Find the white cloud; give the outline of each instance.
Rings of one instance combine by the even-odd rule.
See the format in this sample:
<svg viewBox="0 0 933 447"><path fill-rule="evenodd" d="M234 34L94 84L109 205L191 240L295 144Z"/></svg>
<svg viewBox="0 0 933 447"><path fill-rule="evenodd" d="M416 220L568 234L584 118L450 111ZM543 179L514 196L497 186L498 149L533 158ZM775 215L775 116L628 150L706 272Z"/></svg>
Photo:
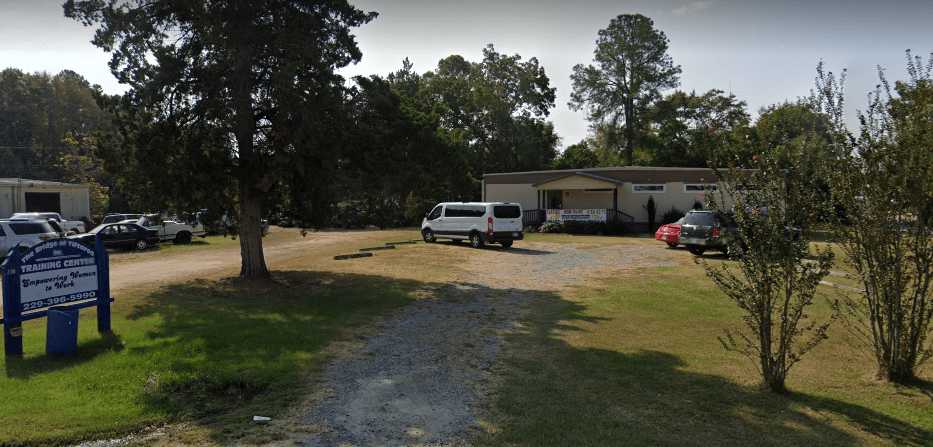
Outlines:
<svg viewBox="0 0 933 447"><path fill-rule="evenodd" d="M672 10L672 13L679 16L687 15L705 10L711 7L715 2L711 0L700 0L698 1L692 1L685 4Z"/></svg>

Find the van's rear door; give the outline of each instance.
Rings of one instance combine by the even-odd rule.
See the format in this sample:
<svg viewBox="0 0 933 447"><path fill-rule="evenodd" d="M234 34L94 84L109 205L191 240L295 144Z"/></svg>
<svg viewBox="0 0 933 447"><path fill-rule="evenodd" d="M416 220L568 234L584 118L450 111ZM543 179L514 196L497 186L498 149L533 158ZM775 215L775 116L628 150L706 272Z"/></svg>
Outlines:
<svg viewBox="0 0 933 447"><path fill-rule="evenodd" d="M518 232L522 231L522 208L518 205L506 204L500 205L493 205L493 232Z"/></svg>

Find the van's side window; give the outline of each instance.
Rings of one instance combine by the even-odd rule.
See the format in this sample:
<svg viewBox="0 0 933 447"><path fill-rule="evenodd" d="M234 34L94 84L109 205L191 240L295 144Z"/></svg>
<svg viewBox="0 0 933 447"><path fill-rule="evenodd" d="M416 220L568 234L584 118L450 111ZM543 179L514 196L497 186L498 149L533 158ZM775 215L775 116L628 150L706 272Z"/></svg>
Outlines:
<svg viewBox="0 0 933 447"><path fill-rule="evenodd" d="M470 217L483 217L486 213L486 207L484 206L471 206L470 209Z"/></svg>
<svg viewBox="0 0 933 447"><path fill-rule="evenodd" d="M442 212L443 206L439 205L434 208L430 213L427 218L429 220L434 220L440 217Z"/></svg>
<svg viewBox="0 0 933 447"><path fill-rule="evenodd" d="M448 205L444 212L444 217L481 217L485 215L486 210L484 206L466 205Z"/></svg>

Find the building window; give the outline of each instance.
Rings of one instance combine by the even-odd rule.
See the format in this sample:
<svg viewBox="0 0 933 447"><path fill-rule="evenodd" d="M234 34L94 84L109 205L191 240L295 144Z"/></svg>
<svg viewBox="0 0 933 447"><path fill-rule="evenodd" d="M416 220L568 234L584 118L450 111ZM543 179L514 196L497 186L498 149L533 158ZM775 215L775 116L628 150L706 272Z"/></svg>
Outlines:
<svg viewBox="0 0 933 447"><path fill-rule="evenodd" d="M665 192L665 184L633 184L632 187L633 192L638 193L661 193Z"/></svg>
<svg viewBox="0 0 933 447"><path fill-rule="evenodd" d="M716 184L684 184L684 192L690 193L695 192L717 191L718 187Z"/></svg>

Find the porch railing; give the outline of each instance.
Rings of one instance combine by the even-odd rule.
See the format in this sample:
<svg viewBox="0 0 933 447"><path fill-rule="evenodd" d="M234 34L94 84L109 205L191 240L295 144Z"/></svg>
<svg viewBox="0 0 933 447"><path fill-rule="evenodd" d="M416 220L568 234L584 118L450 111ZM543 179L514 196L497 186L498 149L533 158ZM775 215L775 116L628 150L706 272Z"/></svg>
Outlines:
<svg viewBox="0 0 933 447"><path fill-rule="evenodd" d="M607 219L611 222L634 223L634 217L628 214L616 209L607 209Z"/></svg>
<svg viewBox="0 0 933 447"><path fill-rule="evenodd" d="M543 223L545 219L545 210L539 209L533 209L531 210L523 210L522 223L523 221L523 227L533 226L537 226Z"/></svg>

